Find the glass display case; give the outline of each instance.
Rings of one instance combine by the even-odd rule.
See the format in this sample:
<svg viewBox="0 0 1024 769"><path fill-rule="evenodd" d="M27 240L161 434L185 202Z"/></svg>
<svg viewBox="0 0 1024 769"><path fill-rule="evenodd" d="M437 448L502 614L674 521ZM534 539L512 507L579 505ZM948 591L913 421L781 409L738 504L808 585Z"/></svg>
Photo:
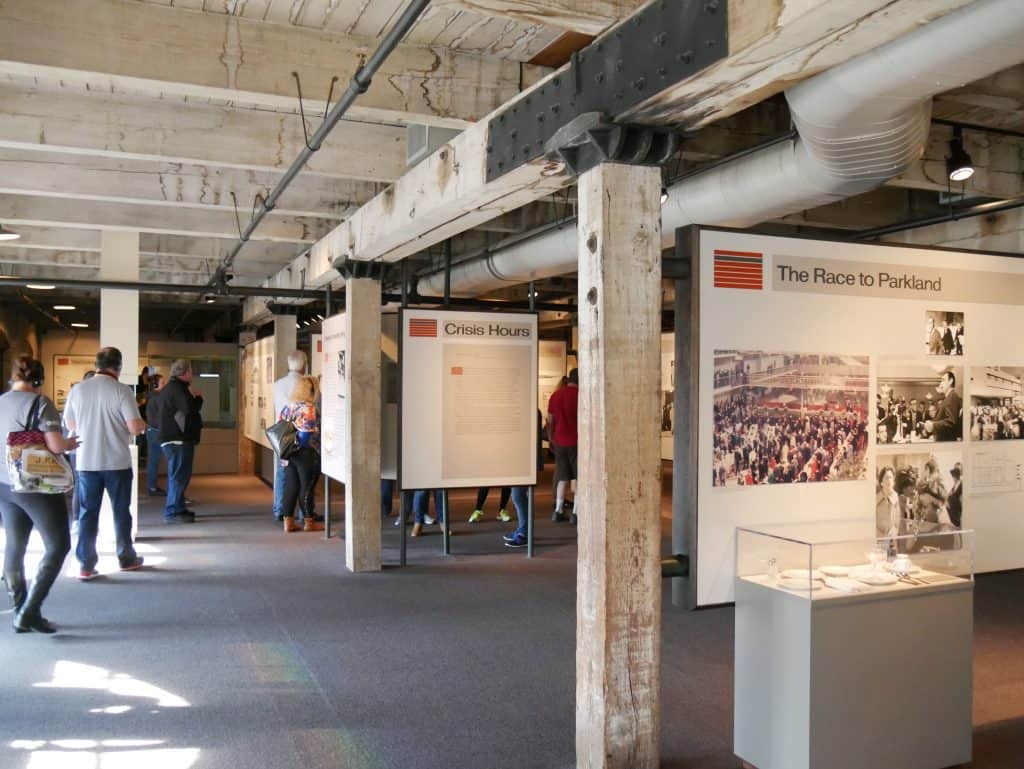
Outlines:
<svg viewBox="0 0 1024 769"><path fill-rule="evenodd" d="M859 594L909 590L973 579L974 563L974 532L967 530L929 531L890 537L877 538L872 523L859 520L737 528L736 542L737 579L782 590L816 600Z"/></svg>

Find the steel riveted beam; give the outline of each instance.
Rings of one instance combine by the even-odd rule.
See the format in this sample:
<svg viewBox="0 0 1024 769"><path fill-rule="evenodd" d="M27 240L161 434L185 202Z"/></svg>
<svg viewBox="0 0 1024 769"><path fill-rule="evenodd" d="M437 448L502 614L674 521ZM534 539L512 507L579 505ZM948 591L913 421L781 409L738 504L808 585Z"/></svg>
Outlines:
<svg viewBox="0 0 1024 769"><path fill-rule="evenodd" d="M546 148L558 131L575 119L588 113L619 115L651 98L670 84L684 80L727 56L729 39L727 5L716 0L661 0L651 4L574 55L566 69L528 95L493 115L488 124L487 159L487 180L491 181L545 154Z"/></svg>

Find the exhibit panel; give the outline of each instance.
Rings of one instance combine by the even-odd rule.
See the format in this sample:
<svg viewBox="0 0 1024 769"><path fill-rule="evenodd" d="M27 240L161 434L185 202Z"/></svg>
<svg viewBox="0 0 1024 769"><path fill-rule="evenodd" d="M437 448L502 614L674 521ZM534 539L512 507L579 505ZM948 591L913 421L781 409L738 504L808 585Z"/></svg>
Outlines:
<svg viewBox="0 0 1024 769"><path fill-rule="evenodd" d="M401 364L402 391L400 480L404 489L531 485L536 483L536 455L538 356L537 315L525 314L424 310L405 310L400 314L402 331Z"/></svg>
<svg viewBox="0 0 1024 769"><path fill-rule="evenodd" d="M345 312L324 319L322 327L322 351L320 364L322 373L321 386L321 406L322 428L321 462L322 470L327 476L342 483L348 483L346 444L347 414L345 405L347 382L347 346Z"/></svg>
<svg viewBox="0 0 1024 769"><path fill-rule="evenodd" d="M345 313L324 319L322 336L315 344L317 367L321 372L321 394L323 437L321 457L323 474L345 484L347 474L345 461L344 432L347 422L347 416L344 409L345 393L343 388L348 371L344 319ZM398 347L399 322L397 312L382 313L381 364L382 373L381 410L381 477L385 479L397 479L398 425L399 399Z"/></svg>
<svg viewBox="0 0 1024 769"><path fill-rule="evenodd" d="M1012 512L1024 505L1020 479L1024 456L1019 417L1024 418L1024 340L1004 331L1024 324L1024 263L991 254L765 236L725 230L700 229L693 255L699 344L698 498L690 565L696 577L691 603L709 605L733 601L734 533L737 526L857 519L878 536L968 528L976 531L978 572L1024 567L1024 521Z"/></svg>
<svg viewBox="0 0 1024 769"><path fill-rule="evenodd" d="M276 422L273 400L274 366L274 337L270 336L256 341L244 347L242 370L242 379L244 414L243 434L248 439L268 449L272 448L265 434L265 429Z"/></svg>
<svg viewBox="0 0 1024 769"><path fill-rule="evenodd" d="M538 405L545 413L551 396L557 388L562 379L567 373L567 347L565 341L541 340L539 344L538 379Z"/></svg>
<svg viewBox="0 0 1024 769"><path fill-rule="evenodd" d="M674 408L675 374L675 335L671 333L663 333L661 337L661 414L661 458L665 460L673 460Z"/></svg>
<svg viewBox="0 0 1024 769"><path fill-rule="evenodd" d="M898 766L902 769L943 769L972 759L973 533L968 531L894 538L881 543L857 521L739 529L737 543L734 709L734 753L756 769L860 769L877 766Z"/></svg>

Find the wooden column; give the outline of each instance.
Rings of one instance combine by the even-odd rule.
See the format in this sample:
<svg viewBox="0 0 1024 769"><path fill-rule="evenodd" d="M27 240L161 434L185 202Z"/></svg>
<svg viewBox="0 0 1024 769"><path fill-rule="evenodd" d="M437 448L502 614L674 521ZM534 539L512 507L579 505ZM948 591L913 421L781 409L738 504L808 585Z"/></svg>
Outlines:
<svg viewBox="0 0 1024 769"><path fill-rule="evenodd" d="M584 174L579 181L579 480L577 497L578 527L576 744L578 769L655 769L659 764L659 699L661 606L660 547L660 335L661 297L660 203L661 178L659 168L604 164Z"/></svg>
<svg viewBox="0 0 1024 769"><path fill-rule="evenodd" d="M380 571L382 551L380 505L381 449L381 290L379 281L367 278L346 278L346 375L344 385L347 431L345 438L347 471L345 522L346 566L353 572Z"/></svg>

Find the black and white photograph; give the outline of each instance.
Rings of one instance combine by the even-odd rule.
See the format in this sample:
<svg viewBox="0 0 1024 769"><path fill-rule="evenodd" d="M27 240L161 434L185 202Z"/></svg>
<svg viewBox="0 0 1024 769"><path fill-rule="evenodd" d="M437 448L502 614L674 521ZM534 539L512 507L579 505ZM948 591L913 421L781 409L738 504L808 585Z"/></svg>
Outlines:
<svg viewBox="0 0 1024 769"><path fill-rule="evenodd" d="M914 364L884 364L879 366L876 399L876 441L879 446L898 444L955 442L963 440L963 367L933 366Z"/></svg>
<svg viewBox="0 0 1024 769"><path fill-rule="evenodd" d="M876 533L879 538L939 533L961 529L963 517L963 462L959 451L950 452L891 454L879 456L876 484ZM909 549L929 547L943 549L943 537L908 544Z"/></svg>
<svg viewBox="0 0 1024 769"><path fill-rule="evenodd" d="M925 344L928 356L964 356L964 312L930 310L925 312Z"/></svg>
<svg viewBox="0 0 1024 769"><path fill-rule="evenodd" d="M1002 366L987 366L970 368L970 440L975 441L1017 440L1024 437L1024 367Z"/></svg>
<svg viewBox="0 0 1024 769"><path fill-rule="evenodd" d="M715 352L713 423L713 486L721 487L862 480L867 477L869 394L869 358L865 356L724 350Z"/></svg>

